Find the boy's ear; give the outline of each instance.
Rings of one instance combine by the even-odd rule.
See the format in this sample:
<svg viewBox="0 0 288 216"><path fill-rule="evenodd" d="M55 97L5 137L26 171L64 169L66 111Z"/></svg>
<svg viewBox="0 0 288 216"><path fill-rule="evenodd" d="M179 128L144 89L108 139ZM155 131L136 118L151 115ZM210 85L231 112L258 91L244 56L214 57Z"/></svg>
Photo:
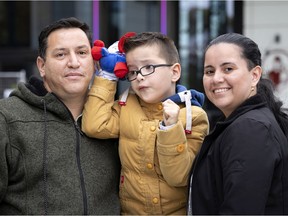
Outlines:
<svg viewBox="0 0 288 216"><path fill-rule="evenodd" d="M172 73L173 71L172 77L172 81L176 82L180 79L181 75L181 65L178 63L176 63L170 67L172 67Z"/></svg>

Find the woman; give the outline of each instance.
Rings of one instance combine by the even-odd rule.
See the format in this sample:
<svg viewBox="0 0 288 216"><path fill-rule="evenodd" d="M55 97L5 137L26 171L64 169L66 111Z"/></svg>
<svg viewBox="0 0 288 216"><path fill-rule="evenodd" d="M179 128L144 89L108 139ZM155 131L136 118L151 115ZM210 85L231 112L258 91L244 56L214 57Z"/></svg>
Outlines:
<svg viewBox="0 0 288 216"><path fill-rule="evenodd" d="M288 214L288 168L287 115L281 111L281 103L275 100L272 87L269 82L261 77L262 72L261 63L261 54L256 43L248 38L236 33L229 33L212 40L206 49L205 56L203 83L206 95L211 102L223 112L223 121L217 122L213 130L205 139L193 168L193 173L190 179L190 186L188 206L188 214Z"/></svg>

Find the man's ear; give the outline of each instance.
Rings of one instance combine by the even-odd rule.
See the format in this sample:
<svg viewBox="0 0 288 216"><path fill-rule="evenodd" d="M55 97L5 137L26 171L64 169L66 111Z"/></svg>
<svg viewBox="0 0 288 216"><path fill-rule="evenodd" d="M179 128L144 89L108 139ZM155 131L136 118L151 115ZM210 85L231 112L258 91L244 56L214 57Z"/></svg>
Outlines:
<svg viewBox="0 0 288 216"><path fill-rule="evenodd" d="M180 79L181 75L181 65L178 63L176 63L170 67L172 67L172 73L173 71L172 77L172 81L176 82Z"/></svg>
<svg viewBox="0 0 288 216"><path fill-rule="evenodd" d="M256 86L260 79L262 74L262 70L263 71L261 66L257 66L253 68L251 72L252 74L251 73L252 77L252 85L255 86Z"/></svg>
<svg viewBox="0 0 288 216"><path fill-rule="evenodd" d="M42 78L45 76L45 60L39 56L38 55L36 62L40 75Z"/></svg>

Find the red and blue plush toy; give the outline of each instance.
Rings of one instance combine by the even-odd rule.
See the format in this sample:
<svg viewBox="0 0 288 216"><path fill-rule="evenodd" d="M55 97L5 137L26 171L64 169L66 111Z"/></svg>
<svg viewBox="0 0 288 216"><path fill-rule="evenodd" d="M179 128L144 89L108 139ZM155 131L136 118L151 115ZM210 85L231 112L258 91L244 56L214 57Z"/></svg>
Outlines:
<svg viewBox="0 0 288 216"><path fill-rule="evenodd" d="M126 38L135 35L135 33L133 32L128 32L120 38L119 43L118 41L113 44L109 49L105 48L105 43L101 40L96 40L94 41L94 45L91 52L94 60L99 61L100 66L102 70L106 72L113 73L119 78L121 79L125 78L125 77L128 72L125 55L123 48L123 44L124 44ZM119 46L117 50L117 47L114 46Z"/></svg>

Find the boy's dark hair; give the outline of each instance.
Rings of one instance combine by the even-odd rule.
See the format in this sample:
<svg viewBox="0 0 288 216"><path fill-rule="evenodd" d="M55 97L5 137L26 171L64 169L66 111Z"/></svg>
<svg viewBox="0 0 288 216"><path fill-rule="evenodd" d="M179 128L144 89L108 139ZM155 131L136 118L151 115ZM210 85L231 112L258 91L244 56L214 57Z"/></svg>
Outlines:
<svg viewBox="0 0 288 216"><path fill-rule="evenodd" d="M69 17L71 18L63 18L45 27L41 32L38 39L39 45L38 50L38 54L41 58L45 59L46 55L47 45L47 40L49 35L54 31L60 29L67 28L65 29L72 28L79 28L86 34L90 44L91 47L92 45L92 34L89 27L85 22L81 22L81 21L74 17Z"/></svg>
<svg viewBox="0 0 288 216"><path fill-rule="evenodd" d="M180 63L180 60L178 51L174 43L174 41L167 36L159 32L143 32L131 37L126 38L123 48L124 48L124 52L127 53L132 50L140 46L143 46L158 45L160 49L160 55L162 55L167 62L169 64Z"/></svg>

